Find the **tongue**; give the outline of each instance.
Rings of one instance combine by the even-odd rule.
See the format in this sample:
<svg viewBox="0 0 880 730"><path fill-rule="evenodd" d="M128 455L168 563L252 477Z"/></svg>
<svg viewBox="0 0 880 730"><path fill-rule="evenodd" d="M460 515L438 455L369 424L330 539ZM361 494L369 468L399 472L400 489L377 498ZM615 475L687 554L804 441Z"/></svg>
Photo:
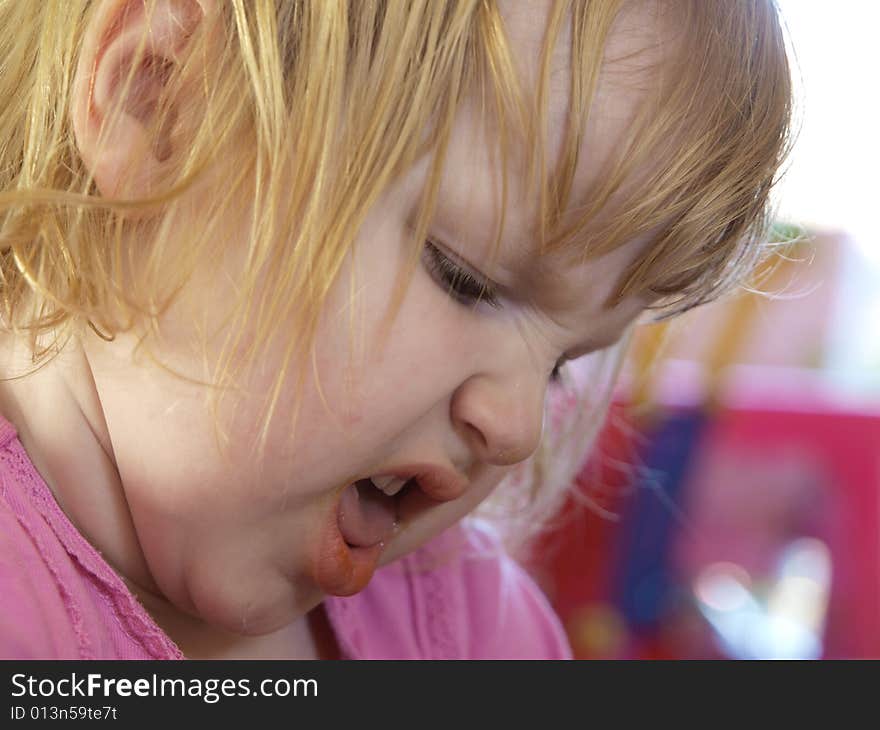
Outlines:
<svg viewBox="0 0 880 730"><path fill-rule="evenodd" d="M367 547L377 544L390 536L393 531L396 520L396 501L375 488L369 480L363 480L346 487L342 495L339 508L338 523L341 534L349 545L360 547Z"/></svg>

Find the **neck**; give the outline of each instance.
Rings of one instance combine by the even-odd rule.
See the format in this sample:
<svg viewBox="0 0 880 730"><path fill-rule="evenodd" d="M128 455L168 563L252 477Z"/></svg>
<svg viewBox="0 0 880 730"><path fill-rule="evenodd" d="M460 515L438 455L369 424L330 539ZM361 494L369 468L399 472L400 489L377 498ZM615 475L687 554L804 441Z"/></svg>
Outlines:
<svg viewBox="0 0 880 730"><path fill-rule="evenodd" d="M157 623L188 658L331 658L338 655L332 631L321 606L278 631L259 636L238 636L213 627L173 606L162 594L152 576L140 544L122 478L117 467L112 441L87 353L73 339L57 357L25 377L17 377L34 370L28 349L12 337L3 334L0 338L0 413L16 427L19 439L62 510L85 539L97 549Z"/></svg>
<svg viewBox="0 0 880 730"><path fill-rule="evenodd" d="M53 359L26 377L8 378L22 375L32 370L30 352L18 341L4 335L0 342L0 411L16 428L23 446L62 509L77 529L102 555L115 570L127 579L153 590L155 586L139 543L129 507L113 454L112 444L87 358L74 339Z"/></svg>
<svg viewBox="0 0 880 730"><path fill-rule="evenodd" d="M207 625L198 619L178 611L164 599L133 585L128 585L161 628L174 639L184 656L191 659L339 659L339 650L328 619L322 605L284 627L270 633L254 636L233 634Z"/></svg>

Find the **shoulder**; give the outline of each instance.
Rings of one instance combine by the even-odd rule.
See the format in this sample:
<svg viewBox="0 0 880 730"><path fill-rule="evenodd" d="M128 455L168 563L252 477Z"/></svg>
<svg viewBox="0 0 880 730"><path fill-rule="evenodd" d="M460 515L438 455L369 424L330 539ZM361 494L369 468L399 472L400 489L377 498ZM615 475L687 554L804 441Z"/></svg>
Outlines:
<svg viewBox="0 0 880 730"><path fill-rule="evenodd" d="M71 571L68 558L40 508L36 479L12 425L0 415L0 595L3 601L0 616L0 659L17 659L81 658L81 642L70 614L75 599L65 579Z"/></svg>
<svg viewBox="0 0 880 730"><path fill-rule="evenodd" d="M496 532L485 522L468 522L449 529L417 551L378 571L366 589L354 597L328 599L325 604L343 653L352 658L441 659L569 659L571 652L562 627L544 595L528 575L504 550Z"/></svg>
<svg viewBox="0 0 880 730"><path fill-rule="evenodd" d="M109 565L76 529L63 512L31 462L11 426L0 417L0 610L0 659L88 659L97 658L180 659L181 653L155 624Z"/></svg>
<svg viewBox="0 0 880 730"><path fill-rule="evenodd" d="M5 499L0 499L0 593L3 597L3 609L0 613L0 659L54 658L68 654L67 648L73 658L78 658L77 646L73 636L61 636L57 628L69 624L63 597L56 589L57 584L50 566L42 557L38 538L24 525Z"/></svg>

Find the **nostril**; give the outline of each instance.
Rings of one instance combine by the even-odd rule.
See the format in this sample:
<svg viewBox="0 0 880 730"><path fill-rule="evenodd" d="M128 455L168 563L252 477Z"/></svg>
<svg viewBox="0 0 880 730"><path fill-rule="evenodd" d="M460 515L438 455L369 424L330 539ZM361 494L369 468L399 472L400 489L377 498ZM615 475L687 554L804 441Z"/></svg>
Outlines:
<svg viewBox="0 0 880 730"><path fill-rule="evenodd" d="M489 454L491 448L488 440L484 432L473 423L464 424L467 436L467 439L471 446L478 454L485 455Z"/></svg>

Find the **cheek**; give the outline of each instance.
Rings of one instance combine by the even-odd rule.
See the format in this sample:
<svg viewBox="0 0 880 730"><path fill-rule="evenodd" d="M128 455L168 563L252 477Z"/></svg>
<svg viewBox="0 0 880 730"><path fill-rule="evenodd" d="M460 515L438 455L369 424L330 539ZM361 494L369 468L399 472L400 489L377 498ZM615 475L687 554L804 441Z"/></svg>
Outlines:
<svg viewBox="0 0 880 730"><path fill-rule="evenodd" d="M468 350L463 339L461 323L447 307L437 307L417 272L394 320L385 332L386 318L381 313L387 300L361 302L366 311L356 321L356 326L350 329L347 321L320 334L315 360L321 390L349 425L358 425L364 417L375 418L387 410L391 415L408 403L416 404L422 401L436 401L441 393L456 385Z"/></svg>

